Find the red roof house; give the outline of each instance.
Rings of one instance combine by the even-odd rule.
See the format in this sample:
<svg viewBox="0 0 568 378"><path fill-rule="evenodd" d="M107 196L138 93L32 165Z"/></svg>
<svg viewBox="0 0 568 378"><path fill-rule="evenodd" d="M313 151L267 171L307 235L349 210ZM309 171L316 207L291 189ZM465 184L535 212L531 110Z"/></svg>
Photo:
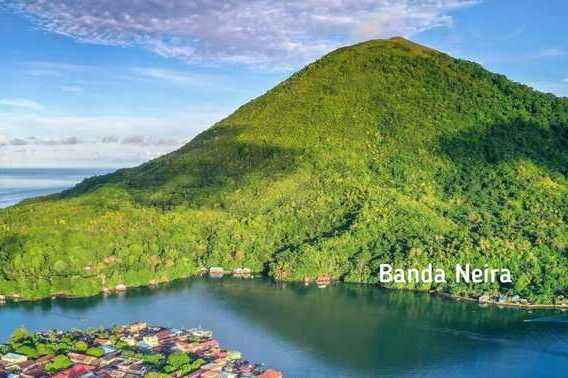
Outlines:
<svg viewBox="0 0 568 378"><path fill-rule="evenodd" d="M54 375L53 378L74 378L86 373L94 369L94 367L88 365L78 364L66 370L60 372Z"/></svg>
<svg viewBox="0 0 568 378"><path fill-rule="evenodd" d="M260 374L259 377L260 378L282 378L283 376L281 372L275 370L269 369Z"/></svg>

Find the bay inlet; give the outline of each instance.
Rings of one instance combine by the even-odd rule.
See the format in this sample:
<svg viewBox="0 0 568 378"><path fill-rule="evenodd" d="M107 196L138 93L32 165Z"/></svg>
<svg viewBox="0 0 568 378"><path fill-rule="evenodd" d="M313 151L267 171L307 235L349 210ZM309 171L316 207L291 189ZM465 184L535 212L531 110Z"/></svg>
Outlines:
<svg viewBox="0 0 568 378"><path fill-rule="evenodd" d="M285 376L302 378L339 377L356 378L379 377L395 378L416 377L486 377L489 371L494 376L529 377L565 377L568 364L568 317L565 312L484 307L468 302L458 302L420 293L385 290L359 285L335 284L324 290L298 283L278 284L263 279L247 280L225 278L216 280L196 278L176 281L153 288L131 288L126 292L105 296L101 295L89 298L46 300L28 303L8 302L0 307L0 342L5 341L14 329L22 326L34 331L109 326L140 321L178 328L199 326L213 331L221 343L229 349L240 351L253 361L259 361L284 372ZM89 175L105 173L101 171L69 172L0 170L1 204L7 206L27 197L52 193L69 187Z"/></svg>

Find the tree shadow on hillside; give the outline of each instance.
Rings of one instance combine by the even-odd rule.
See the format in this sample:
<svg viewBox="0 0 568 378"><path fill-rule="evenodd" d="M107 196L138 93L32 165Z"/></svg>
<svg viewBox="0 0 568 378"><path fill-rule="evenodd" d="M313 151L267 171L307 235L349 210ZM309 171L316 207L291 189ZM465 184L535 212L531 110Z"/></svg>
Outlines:
<svg viewBox="0 0 568 378"><path fill-rule="evenodd" d="M476 175L486 173L502 163L516 161L528 161L545 170L547 175L561 175L565 177L568 175L568 125L554 125L547 128L519 120L508 123L500 124L479 128L455 135L441 137L438 145L443 153L455 163L458 171L453 179L468 179L467 175Z"/></svg>
<svg viewBox="0 0 568 378"><path fill-rule="evenodd" d="M93 192L104 186L112 185L125 190L140 204L160 207L167 210L181 203L200 205L214 201L220 196L243 186L246 182L267 179L288 174L297 167L298 157L304 152L296 149L284 148L266 143L249 143L239 139L242 129L234 126L218 126L201 134L181 149L132 169L122 169L112 174L88 179L71 189L61 194L58 198L70 198Z"/></svg>

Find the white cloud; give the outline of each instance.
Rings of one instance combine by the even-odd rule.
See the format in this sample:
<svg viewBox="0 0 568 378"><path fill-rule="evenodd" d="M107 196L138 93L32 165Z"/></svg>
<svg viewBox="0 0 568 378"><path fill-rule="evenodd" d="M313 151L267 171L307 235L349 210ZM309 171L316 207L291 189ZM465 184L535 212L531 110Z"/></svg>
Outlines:
<svg viewBox="0 0 568 378"><path fill-rule="evenodd" d="M39 77L65 77L70 75L83 74L91 74L97 67L95 66L74 64L62 62L38 61L27 61L19 64L25 73L30 76Z"/></svg>
<svg viewBox="0 0 568 378"><path fill-rule="evenodd" d="M4 98L0 100L0 107L19 108L29 110L38 111L44 109L43 105L31 100L19 98Z"/></svg>
<svg viewBox="0 0 568 378"><path fill-rule="evenodd" d="M206 76L202 75L194 75L187 73L169 69L158 68L152 67L139 67L132 70L135 75L145 78L153 79L161 81L165 81L170 83L184 85L188 84L193 85L200 85L204 84L208 81Z"/></svg>
<svg viewBox="0 0 568 378"><path fill-rule="evenodd" d="M179 146L186 142L183 140L172 138L168 139L166 138L150 138L146 136L138 135L129 136L124 138L119 141L118 140L115 142L124 145L152 146Z"/></svg>
<svg viewBox="0 0 568 378"><path fill-rule="evenodd" d="M79 138L75 137L71 137L52 139L43 139L35 137L28 137L26 138L15 138L8 140L4 143L0 143L0 144L14 146L23 146L30 145L47 146L70 145L75 145L83 143Z"/></svg>
<svg viewBox="0 0 568 378"><path fill-rule="evenodd" d="M163 0L159 1L143 0L4 0L8 6L28 16L41 28L70 37L82 42L118 46L138 46L164 56L188 60L233 62L247 64L277 64L281 65L302 63L334 48L357 40L397 35L410 36L435 27L452 26L451 11L478 3L474 0L286 0L279 1L263 0L233 0L221 1L199 0Z"/></svg>
<svg viewBox="0 0 568 378"><path fill-rule="evenodd" d="M16 112L0 112L0 167L60 167L64 166L87 167L122 167L135 165L173 150L181 146L200 132L225 116L231 113L233 109L217 107L194 107L191 111L161 117L95 116L60 116L40 114L23 114Z"/></svg>
<svg viewBox="0 0 568 378"><path fill-rule="evenodd" d="M533 56L536 58L551 58L558 57L566 55L565 51L559 48L548 48L538 52Z"/></svg>
<svg viewBox="0 0 568 378"><path fill-rule="evenodd" d="M129 136L122 138L111 136L88 140L82 140L77 137L55 138L47 139L32 137L10 139L0 134L0 167L34 167L38 168L45 167L111 167L116 168L133 166L170 152L180 147L189 140L182 138L162 138L146 136Z"/></svg>
<svg viewBox="0 0 568 378"><path fill-rule="evenodd" d="M102 85L115 85L119 83L129 83L133 80L151 81L187 87L191 86L196 87L210 86L227 89L239 88L238 80L234 77L218 73L214 74L199 72L200 73L191 72L189 67L185 69L173 69L160 66L144 66L132 67L116 66L111 69L101 66L82 65L43 61L28 61L20 64L24 72L29 76L54 78L61 83L57 86L62 92L71 93L91 94L90 88L100 87Z"/></svg>
<svg viewBox="0 0 568 378"><path fill-rule="evenodd" d="M121 138L133 135L145 135L155 137L185 137L192 136L229 114L234 109L219 107L193 107L184 113L173 114L161 117L127 116L88 116L29 114L24 114L16 112L0 112L0 123L3 133L11 138L26 138L32 136L47 139L68 137L69 130L72 130L72 135L84 139L100 138L110 134Z"/></svg>
<svg viewBox="0 0 568 378"><path fill-rule="evenodd" d="M63 92L72 93L79 93L83 92L83 88L81 86L73 85L64 85L60 86L60 88Z"/></svg>
<svg viewBox="0 0 568 378"><path fill-rule="evenodd" d="M119 149L114 145L94 143L84 143L76 145L38 145L6 146L0 145L0 167L17 168L76 167L84 167L88 168L107 167L118 168L134 166L146 161L175 150L178 146L164 145L150 145L146 146L132 145L121 145Z"/></svg>
<svg viewBox="0 0 568 378"><path fill-rule="evenodd" d="M563 82L539 81L530 81L525 83L527 85L539 91L546 93L552 93L558 96L562 96L564 97L568 96L568 89L565 83L568 83L568 81Z"/></svg>

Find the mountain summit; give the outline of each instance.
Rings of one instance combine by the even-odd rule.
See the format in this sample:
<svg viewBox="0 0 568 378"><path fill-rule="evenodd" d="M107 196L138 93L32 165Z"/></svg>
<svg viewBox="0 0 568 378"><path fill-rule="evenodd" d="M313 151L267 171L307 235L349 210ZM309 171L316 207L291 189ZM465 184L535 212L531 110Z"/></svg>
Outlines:
<svg viewBox="0 0 568 378"><path fill-rule="evenodd" d="M323 275L350 282L377 283L379 265L386 262L401 268L433 266L452 271L455 264L511 269L513 282L477 284L460 283L396 284L392 287L443 291L459 295L517 294L538 303L551 303L568 294L568 100L538 92L483 69L480 65L457 59L398 37L389 40L374 40L337 50L312 63L259 98L254 99L177 151L137 167L90 179L59 195L32 200L0 212L0 294L43 297L59 293L86 295L120 284L138 285L192 275L204 267L221 266L225 268L248 267L280 279L295 280Z"/></svg>

